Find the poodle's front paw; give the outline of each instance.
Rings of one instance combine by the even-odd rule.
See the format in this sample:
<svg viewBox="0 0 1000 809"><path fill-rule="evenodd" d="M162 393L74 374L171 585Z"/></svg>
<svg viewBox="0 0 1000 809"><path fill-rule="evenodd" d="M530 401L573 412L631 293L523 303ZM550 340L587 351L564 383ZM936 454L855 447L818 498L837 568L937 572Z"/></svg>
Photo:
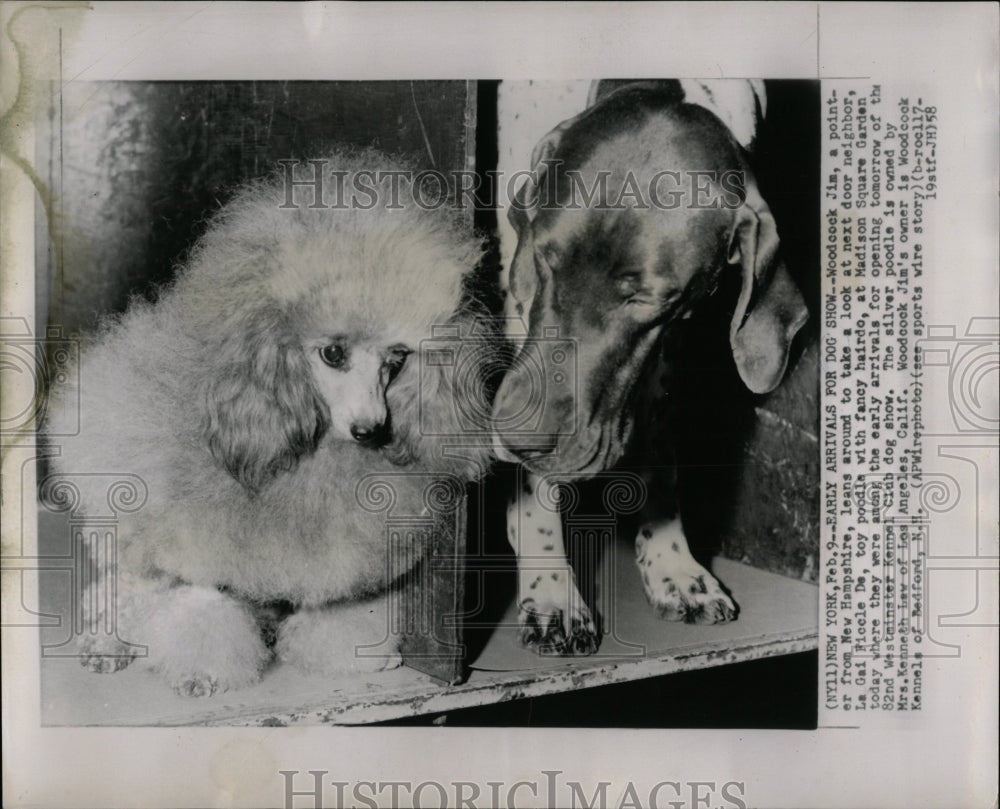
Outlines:
<svg viewBox="0 0 1000 809"><path fill-rule="evenodd" d="M125 669L135 658L135 654L132 648L115 639L105 638L99 639L88 637L81 643L79 659L81 666L94 673L113 673Z"/></svg>
<svg viewBox="0 0 1000 809"><path fill-rule="evenodd" d="M228 691L248 687L260 681L261 675L259 671L240 667L226 672L219 668L211 669L206 666L188 669L175 667L170 670L161 670L172 690L180 696L187 697L208 697Z"/></svg>
<svg viewBox="0 0 1000 809"><path fill-rule="evenodd" d="M148 638L148 665L162 676L175 692L184 696L201 697L241 688L257 683L272 654L265 644L252 611L247 605L211 588L186 586L169 590L150 608L148 617L142 625L141 636Z"/></svg>
<svg viewBox="0 0 1000 809"><path fill-rule="evenodd" d="M208 675L194 675L171 683L171 687L179 696L188 697L203 697L212 696L219 688L219 681L215 677Z"/></svg>
<svg viewBox="0 0 1000 809"><path fill-rule="evenodd" d="M279 628L275 651L279 659L307 672L316 673L372 673L399 667L402 663L398 638L390 633L386 598L371 601L339 604L317 609L302 609L285 620Z"/></svg>

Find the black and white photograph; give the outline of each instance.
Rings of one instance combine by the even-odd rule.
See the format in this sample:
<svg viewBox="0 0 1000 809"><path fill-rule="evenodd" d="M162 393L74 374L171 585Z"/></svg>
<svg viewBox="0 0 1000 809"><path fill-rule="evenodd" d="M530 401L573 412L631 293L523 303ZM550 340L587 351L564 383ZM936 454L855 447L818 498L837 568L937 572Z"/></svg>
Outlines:
<svg viewBox="0 0 1000 809"><path fill-rule="evenodd" d="M735 47L713 68L691 40L725 13L709 6L621 5L668 40L673 19L683 55L609 57L608 42L652 42L651 34L608 28L591 53L549 62L522 42L502 68L492 25L515 31L514 6L432 5L428 42L462 41L461 11L480 21L481 65L462 47L426 64L402 30L419 12L407 4L109 4L63 14L28 3L4 10L5 52L20 69L4 97L3 374L5 725L29 728L4 748L99 733L110 742L103 766L130 761L122 787L109 776L75 794L19 771L13 805L451 806L934 806L943 790L901 770L874 784L891 739L948 728L947 671L996 672L997 305L995 124L955 148L975 87L950 100L945 84L860 62L853 46L823 51L821 29L847 44L858 17L822 4L733 4L774 42L783 26L810 33L785 55ZM994 759L994 687L976 694L978 719L944 757ZM535 43L556 20L613 19L610 5L527 7ZM979 767L951 804L964 807L996 785L995 765ZM986 153L985 180L960 197L958 163ZM942 256L963 254L968 279L941 295ZM992 14L985 4L967 3L946 40ZM402 52L373 68L359 34L385 30L370 53ZM806 785L838 760L848 785ZM87 64L73 44L98 36L109 47ZM997 62L997 36L976 40L983 69ZM182 59L164 61L166 41L187 30ZM926 33L941 9L929 3L909 34ZM976 111L998 108L995 75ZM974 213L959 227L946 213L953 202ZM728 20L719 41L738 39L739 21ZM870 764L846 764L871 745ZM878 27L897 17L879 6Z"/></svg>
<svg viewBox="0 0 1000 809"><path fill-rule="evenodd" d="M800 268L815 266L818 164L817 133L817 84L755 81L656 82L440 82L122 83L83 85L49 102L74 118L54 131L52 176L67 225L58 254L42 242L37 316L78 345L80 358L60 364L42 422L41 524L51 554L81 554L78 577L42 576L46 612L74 617L43 636L43 698L52 723L156 724L188 713L191 722L448 721L452 700L463 724L662 726L809 726L815 722L818 519L817 373L815 285ZM588 106L523 143L523 122L567 95ZM749 692L763 677L784 682L773 703L716 700L718 690ZM510 232L497 227L495 198L509 189ZM133 691L140 713L107 711L106 704ZM688 691L681 710L666 677L675 671ZM277 688L295 693L280 710Z"/></svg>

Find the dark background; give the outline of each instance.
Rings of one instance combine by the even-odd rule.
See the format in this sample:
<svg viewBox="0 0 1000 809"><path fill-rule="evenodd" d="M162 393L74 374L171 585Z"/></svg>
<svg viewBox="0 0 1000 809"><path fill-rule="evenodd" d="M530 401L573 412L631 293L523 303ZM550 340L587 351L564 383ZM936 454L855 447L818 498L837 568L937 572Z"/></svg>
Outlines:
<svg viewBox="0 0 1000 809"><path fill-rule="evenodd" d="M243 182L276 171L279 160L320 158L335 146L371 147L412 158L418 169L458 170L472 164L476 83L460 81L313 82L73 82L53 87L49 108L38 128L40 168L57 201L58 218L47 251L38 257L38 322L61 326L66 334L91 329L104 314L123 311L131 295L149 296L172 277L178 263L205 228L208 219Z"/></svg>

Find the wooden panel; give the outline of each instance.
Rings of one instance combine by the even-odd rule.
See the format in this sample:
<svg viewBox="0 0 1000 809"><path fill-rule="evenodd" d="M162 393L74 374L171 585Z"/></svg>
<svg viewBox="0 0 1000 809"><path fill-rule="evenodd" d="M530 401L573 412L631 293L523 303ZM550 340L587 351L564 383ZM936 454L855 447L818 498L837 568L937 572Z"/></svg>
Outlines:
<svg viewBox="0 0 1000 809"><path fill-rule="evenodd" d="M461 619L464 600L463 552L467 530L467 502L465 498L439 519L431 538L429 556L411 576L401 591L403 598L399 612L403 634L401 649L404 661L409 666L447 684L455 684L464 679L464 650Z"/></svg>

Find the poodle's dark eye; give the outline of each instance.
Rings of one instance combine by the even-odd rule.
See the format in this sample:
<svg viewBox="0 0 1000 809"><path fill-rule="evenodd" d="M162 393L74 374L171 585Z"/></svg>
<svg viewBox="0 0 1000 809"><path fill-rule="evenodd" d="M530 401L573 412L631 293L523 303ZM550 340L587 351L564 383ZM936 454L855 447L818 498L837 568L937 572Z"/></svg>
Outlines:
<svg viewBox="0 0 1000 809"><path fill-rule="evenodd" d="M346 351L343 345L336 343L319 348L321 358L325 364L335 369L339 369L343 367L346 360Z"/></svg>
<svg viewBox="0 0 1000 809"><path fill-rule="evenodd" d="M384 363L392 375L397 374L402 368L405 363L407 358L412 352L407 346L400 344L391 347L388 349Z"/></svg>

